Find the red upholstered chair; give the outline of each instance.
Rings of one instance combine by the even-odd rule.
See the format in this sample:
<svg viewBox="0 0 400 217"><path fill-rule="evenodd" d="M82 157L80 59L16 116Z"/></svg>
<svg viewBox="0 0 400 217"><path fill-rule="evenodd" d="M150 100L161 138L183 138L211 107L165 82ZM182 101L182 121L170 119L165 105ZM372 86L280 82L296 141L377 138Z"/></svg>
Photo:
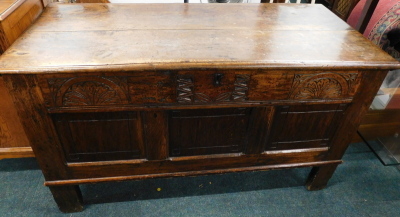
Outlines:
<svg viewBox="0 0 400 217"><path fill-rule="evenodd" d="M261 3L294 3L298 3L296 4L302 3L301 0L295 0L296 1L294 2L294 0L291 1L289 0L262 0ZM316 0L310 0L306 2L309 2L307 3L315 4Z"/></svg>
<svg viewBox="0 0 400 217"><path fill-rule="evenodd" d="M400 0L360 0L351 13L347 20L348 24L362 32L364 36L380 47L395 58L400 60L400 53L396 44L396 36L393 36L391 44L388 38L388 33L393 32L400 28ZM400 88L396 88L400 85L400 72L392 71L388 75L383 83L379 92L373 103L372 108L363 119L361 125L358 130L361 135L367 140L373 140L379 137L389 137L394 135L400 133ZM394 151L389 152L395 152L400 150L397 145ZM386 147L388 150L392 148Z"/></svg>
<svg viewBox="0 0 400 217"><path fill-rule="evenodd" d="M395 58L400 60L400 52L395 49L389 42L387 36L388 32L396 29L400 29L400 0L383 0L377 1L365 0L361 0L355 7L347 20L348 24L362 32L364 36L383 49ZM363 17L363 13L365 13L368 9L365 7L374 7L376 4L375 8L369 17ZM364 22L364 28L362 28L361 22ZM372 1L372 6L368 4Z"/></svg>

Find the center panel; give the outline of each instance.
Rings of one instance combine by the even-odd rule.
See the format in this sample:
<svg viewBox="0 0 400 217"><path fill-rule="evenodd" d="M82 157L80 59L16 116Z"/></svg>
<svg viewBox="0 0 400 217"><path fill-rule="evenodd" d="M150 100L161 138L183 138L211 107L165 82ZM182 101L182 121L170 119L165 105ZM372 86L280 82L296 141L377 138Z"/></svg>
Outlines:
<svg viewBox="0 0 400 217"><path fill-rule="evenodd" d="M178 110L169 112L169 156L173 157L182 156L211 155L214 154L237 153L243 152L246 148L247 144L247 136L250 108L232 108L228 109L210 109L188 110Z"/></svg>

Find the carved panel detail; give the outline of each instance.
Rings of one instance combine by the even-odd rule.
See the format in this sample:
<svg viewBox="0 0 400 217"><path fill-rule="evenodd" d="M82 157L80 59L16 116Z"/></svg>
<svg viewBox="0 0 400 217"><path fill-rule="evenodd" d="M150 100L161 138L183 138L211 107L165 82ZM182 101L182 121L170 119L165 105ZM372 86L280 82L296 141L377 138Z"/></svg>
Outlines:
<svg viewBox="0 0 400 217"><path fill-rule="evenodd" d="M84 81L86 82L81 82L71 85L65 93L63 97L63 106L84 105L98 105L117 104L121 104L121 99L118 95L116 91L109 86L102 83L97 82L93 81Z"/></svg>
<svg viewBox="0 0 400 217"><path fill-rule="evenodd" d="M128 104L127 77L111 77L89 76L88 77L62 78L48 79L48 83L56 106L94 106L103 105L124 104Z"/></svg>
<svg viewBox="0 0 400 217"><path fill-rule="evenodd" d="M192 77L177 77L177 101L180 103L194 103L192 102L201 103L221 102L238 101L243 101L248 100L248 91L249 87L250 75L236 75L234 85L233 92L228 92L222 93L217 96L213 98L203 93L199 93L195 92L195 86Z"/></svg>
<svg viewBox="0 0 400 217"><path fill-rule="evenodd" d="M352 90L354 87L356 83L356 81L358 74L356 73L349 73L345 74L341 74L342 77L344 77L348 84L349 90L349 91L353 91Z"/></svg>
<svg viewBox="0 0 400 217"><path fill-rule="evenodd" d="M357 73L351 73L343 74L327 72L328 73L310 74L295 74L292 89L289 98L292 99L313 99L332 98L349 97L350 93L353 89L356 82Z"/></svg>
<svg viewBox="0 0 400 217"><path fill-rule="evenodd" d="M62 85L69 80L71 80L71 78L49 78L47 80L49 87L51 95L51 99L53 102L54 104L57 100L57 95L59 95L58 92ZM49 107L51 104L50 102L46 100L46 103ZM58 106L62 106L62 103L61 105Z"/></svg>
<svg viewBox="0 0 400 217"><path fill-rule="evenodd" d="M177 82L178 82L177 89L177 101L180 103L188 103L193 101L194 92L194 88L193 79L190 77L178 77Z"/></svg>
<svg viewBox="0 0 400 217"><path fill-rule="evenodd" d="M233 92L232 93L232 100L235 101L244 101L248 99L247 95L248 93L249 88L248 84L250 80L250 76L248 75L237 75L236 78L234 85L235 87Z"/></svg>

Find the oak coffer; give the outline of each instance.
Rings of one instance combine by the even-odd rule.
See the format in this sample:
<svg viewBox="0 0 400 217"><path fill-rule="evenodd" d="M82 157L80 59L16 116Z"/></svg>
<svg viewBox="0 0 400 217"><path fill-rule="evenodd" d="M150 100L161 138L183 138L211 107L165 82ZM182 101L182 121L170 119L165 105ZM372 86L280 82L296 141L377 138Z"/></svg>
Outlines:
<svg viewBox="0 0 400 217"><path fill-rule="evenodd" d="M209 174L313 166L306 185L309 190L317 190L325 187L341 159L359 124L388 70L400 67L399 63L375 46L321 5L265 4L50 4L35 24L0 57L0 72L12 96L25 130L46 180L45 185L49 187L62 212L82 211L82 201L78 185L88 183Z"/></svg>

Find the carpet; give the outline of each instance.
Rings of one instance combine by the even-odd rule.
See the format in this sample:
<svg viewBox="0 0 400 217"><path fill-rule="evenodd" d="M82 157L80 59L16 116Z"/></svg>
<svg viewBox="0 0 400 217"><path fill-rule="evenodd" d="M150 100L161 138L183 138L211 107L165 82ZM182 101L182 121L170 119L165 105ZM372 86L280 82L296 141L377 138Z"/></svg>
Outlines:
<svg viewBox="0 0 400 217"><path fill-rule="evenodd" d="M304 168L280 170L237 173L218 175L143 180L114 183L105 183L81 186L82 193L84 198L84 211L79 213L64 214L59 211L48 188L43 185L43 176L34 158L22 159L6 159L0 161L0 217L7 217L40 217L44 216L57 217L104 217L143 217L200 217L221 216L234 217L239 216L250 217L292 217L334 217L338 216L353 217L389 217L400 216L400 172L394 167L384 167L364 143L355 143L350 146L343 158L344 163L339 166L325 189L318 191L309 191L303 186L311 168Z"/></svg>

